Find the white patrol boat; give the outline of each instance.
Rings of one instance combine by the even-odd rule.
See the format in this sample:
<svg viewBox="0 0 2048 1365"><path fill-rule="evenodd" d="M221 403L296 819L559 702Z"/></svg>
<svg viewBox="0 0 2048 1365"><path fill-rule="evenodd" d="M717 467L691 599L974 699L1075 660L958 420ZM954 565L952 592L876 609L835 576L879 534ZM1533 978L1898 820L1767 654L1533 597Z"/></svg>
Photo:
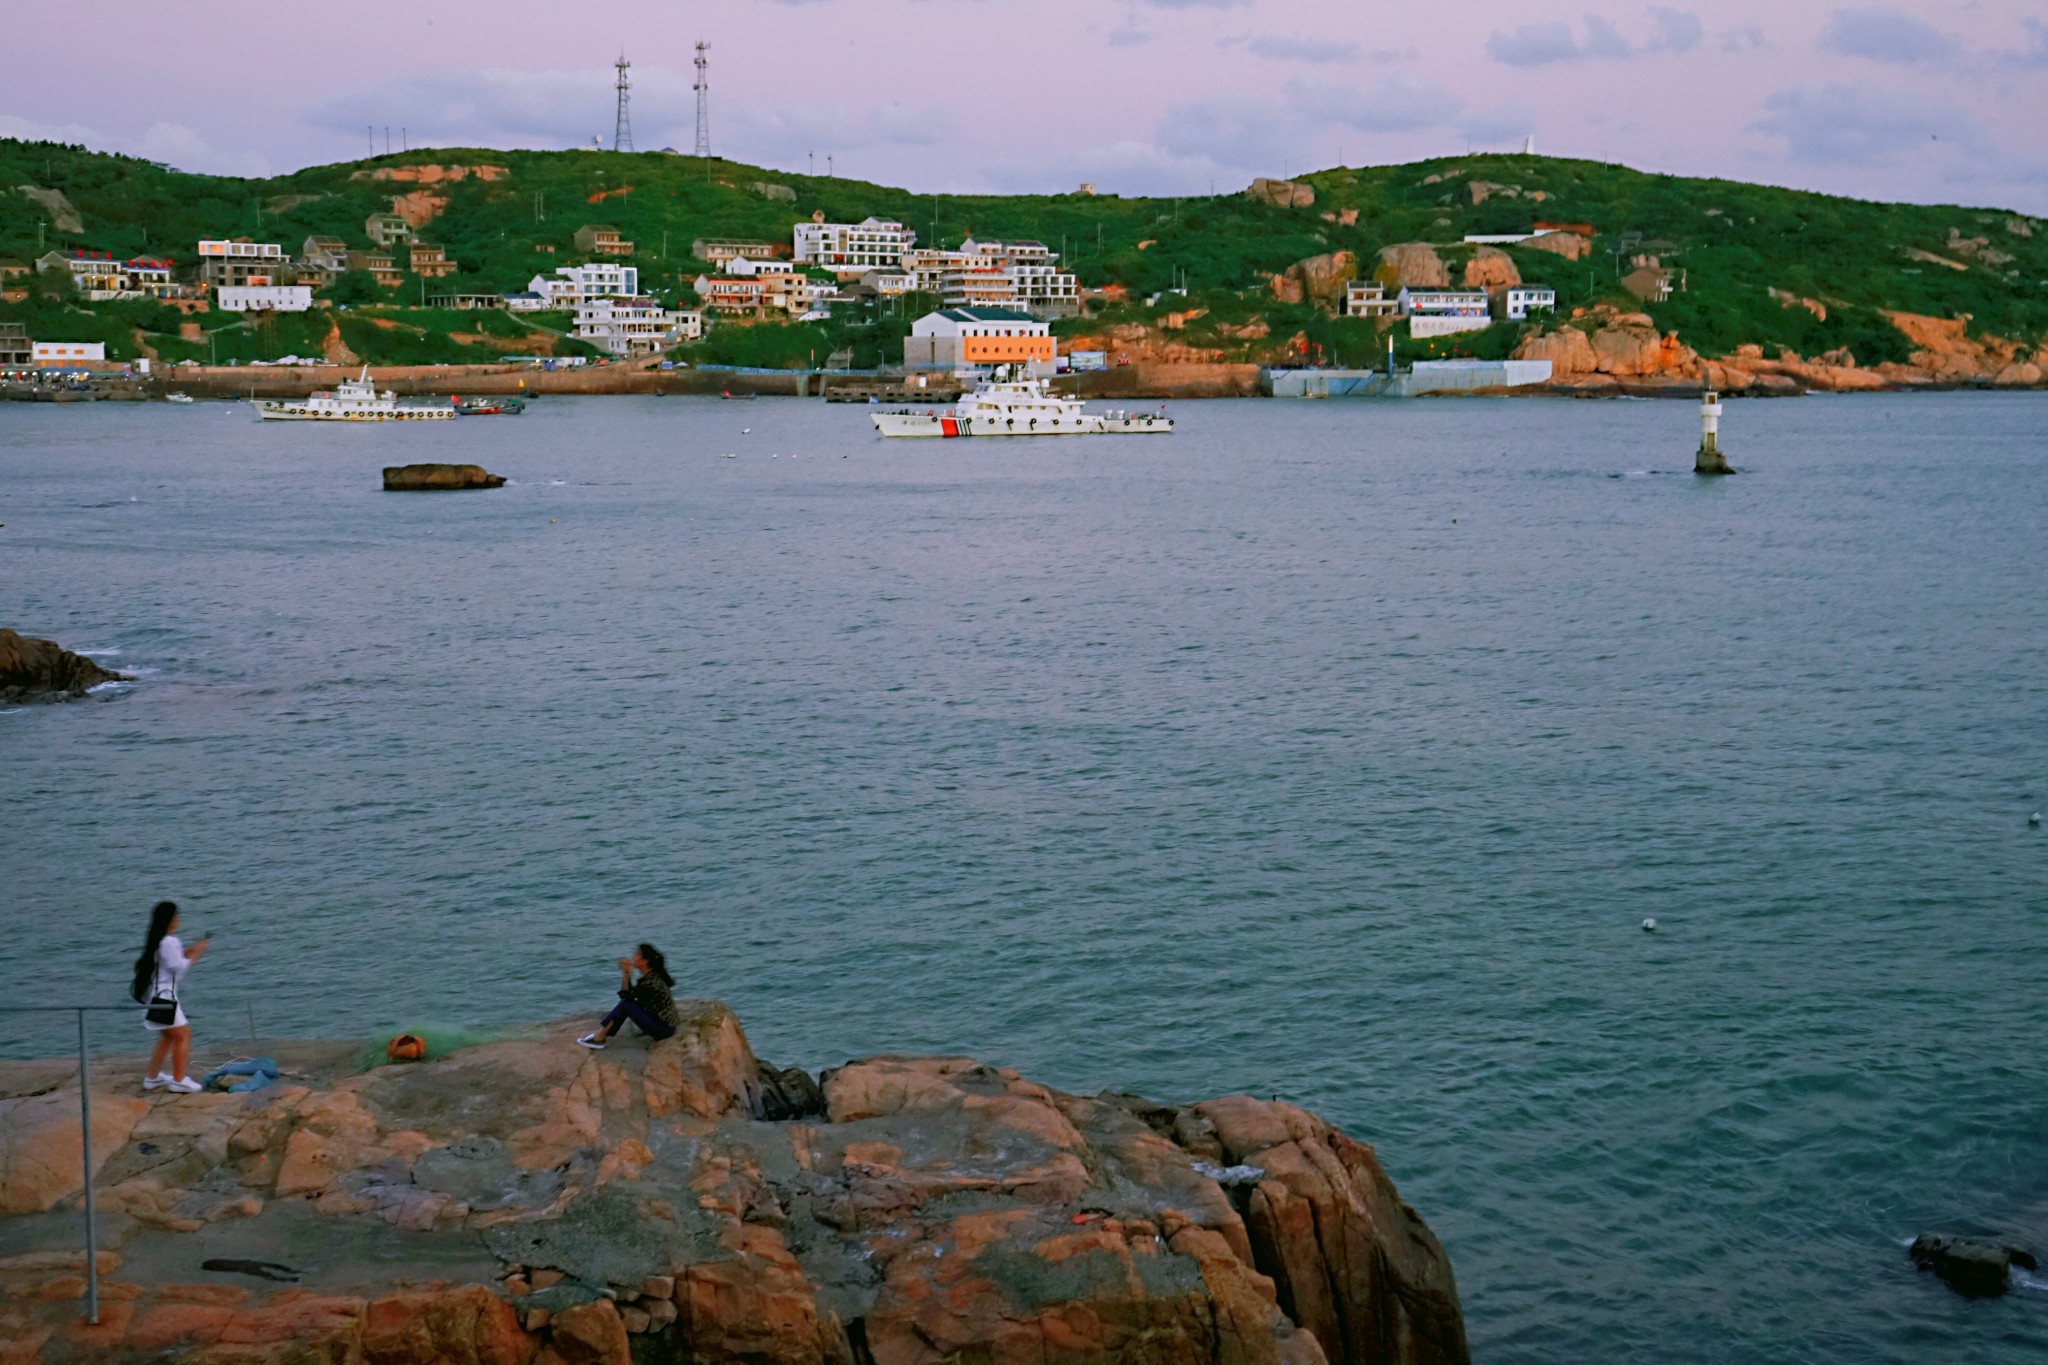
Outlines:
<svg viewBox="0 0 2048 1365"><path fill-rule="evenodd" d="M333 392L317 392L302 400L255 400L254 405L263 420L344 421L348 422L389 421L452 420L456 415L455 407L400 404L392 391L377 393L365 366L357 380L343 380Z"/></svg>
<svg viewBox="0 0 2048 1365"><path fill-rule="evenodd" d="M1138 413L1116 410L1100 413L1086 413L1080 400L1051 396L1043 379L1023 377L1011 371L985 382L949 408L880 410L870 414L877 431L884 437L1042 436L1053 435L1171 433L1175 422L1163 413Z"/></svg>

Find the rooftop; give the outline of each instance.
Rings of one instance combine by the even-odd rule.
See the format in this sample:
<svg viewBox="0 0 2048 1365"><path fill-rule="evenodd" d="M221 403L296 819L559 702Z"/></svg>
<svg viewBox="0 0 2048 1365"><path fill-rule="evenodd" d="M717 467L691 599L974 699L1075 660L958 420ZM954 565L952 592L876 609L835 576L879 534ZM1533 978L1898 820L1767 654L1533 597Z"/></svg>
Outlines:
<svg viewBox="0 0 2048 1365"><path fill-rule="evenodd" d="M1036 322L1041 321L1026 312L998 307L980 307L943 310L940 315L949 320L959 322Z"/></svg>

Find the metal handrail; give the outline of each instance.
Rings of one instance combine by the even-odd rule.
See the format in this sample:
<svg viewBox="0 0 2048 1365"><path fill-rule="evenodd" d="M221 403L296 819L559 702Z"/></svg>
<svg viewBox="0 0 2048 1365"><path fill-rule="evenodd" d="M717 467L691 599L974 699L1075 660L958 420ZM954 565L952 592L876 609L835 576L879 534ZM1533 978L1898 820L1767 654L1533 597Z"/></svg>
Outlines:
<svg viewBox="0 0 2048 1365"><path fill-rule="evenodd" d="M81 1167L86 1237L87 1321L95 1326L99 1324L99 1298L97 1272L97 1245L91 1139L90 1069L85 1014L93 1012L131 1012L148 1007L141 1004L116 1005L22 1006L0 1005L0 1013L51 1013L68 1009L76 1015L81 1096Z"/></svg>

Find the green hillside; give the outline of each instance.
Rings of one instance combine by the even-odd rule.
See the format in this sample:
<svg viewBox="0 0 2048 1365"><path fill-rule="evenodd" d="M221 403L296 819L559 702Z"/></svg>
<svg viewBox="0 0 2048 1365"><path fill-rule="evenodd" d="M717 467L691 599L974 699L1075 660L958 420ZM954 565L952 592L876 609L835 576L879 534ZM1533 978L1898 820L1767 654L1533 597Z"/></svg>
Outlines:
<svg viewBox="0 0 2048 1365"><path fill-rule="evenodd" d="M1970 330L2039 344L2048 331L2048 226L2000 210L1873 203L1736 182L1651 175L1601 163L1529 156L1471 156L1392 166L1330 169L1302 178L1316 190L1312 207L1279 208L1236 194L1180 199L1103 196L933 196L851 180L795 175L676 155L440 149L312 168L262 181L192 175L140 160L51 144L0 140L0 260L28 261L51 247L169 256L188 267L198 238L246 236L296 249L308 234L332 235L363 247L365 216L390 209L393 195L422 191L447 201L420 236L446 248L461 270L429 289L496 293L523 287L531 276L578 259L571 238L586 223L611 223L636 243L644 290L685 302L703 265L689 258L696 238L788 239L791 224L820 210L828 219L897 218L944 246L966 237L1035 238L1057 249L1085 287L1122 286L1129 294L1111 320L1150 321L1167 311L1210 310L1188 339L1258 357L1259 345L1224 329L1257 320L1275 337L1305 331L1342 355L1369 356L1378 344L1370 327L1271 300L1265 281L1304 257L1349 249L1369 263L1380 246L1401 242L1458 243L1465 233L1526 231L1534 220L1589 223L1597 231L1592 256L1581 261L1510 247L1523 278L1557 286L1562 308L1628 300L1617 283L1632 254L1647 252L1686 271L1686 290L1645 310L1696 348L1717 355L1748 341L1811 355L1843 345L1865 362L1904 356L1904 340L1878 310L1971 317ZM342 315L324 313L249 329L218 313L197 320L217 335L207 343L175 340L180 320L159 305L129 302L92 307L41 294L0 309L39 330L109 340L115 354L133 354L139 338L165 357L306 354ZM352 320L345 339L371 360L479 359L521 343L522 323L400 310L423 299L420 282L410 278L375 314ZM908 320L886 315L801 327L717 327L699 357L757 363L802 363L811 353L853 345L858 363L886 356ZM503 176L421 184L377 178L377 172L426 165L503 167ZM1828 318L1772 294L1821 302ZM1183 286L1192 297L1144 300ZM1483 333L1473 347L1512 343Z"/></svg>

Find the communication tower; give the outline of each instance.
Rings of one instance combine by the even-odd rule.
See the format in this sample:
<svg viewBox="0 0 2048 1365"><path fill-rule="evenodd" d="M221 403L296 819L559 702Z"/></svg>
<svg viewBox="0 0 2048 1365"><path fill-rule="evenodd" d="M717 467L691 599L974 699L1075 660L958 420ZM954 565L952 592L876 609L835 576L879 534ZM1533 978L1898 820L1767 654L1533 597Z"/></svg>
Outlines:
<svg viewBox="0 0 2048 1365"><path fill-rule="evenodd" d="M695 64L696 78L693 88L696 96L696 128L694 154L701 158L710 158L711 152L708 106L708 44L700 41L695 46Z"/></svg>
<svg viewBox="0 0 2048 1365"><path fill-rule="evenodd" d="M613 150L621 152L634 151L629 116L629 63L622 53L615 64L616 72L617 109Z"/></svg>

